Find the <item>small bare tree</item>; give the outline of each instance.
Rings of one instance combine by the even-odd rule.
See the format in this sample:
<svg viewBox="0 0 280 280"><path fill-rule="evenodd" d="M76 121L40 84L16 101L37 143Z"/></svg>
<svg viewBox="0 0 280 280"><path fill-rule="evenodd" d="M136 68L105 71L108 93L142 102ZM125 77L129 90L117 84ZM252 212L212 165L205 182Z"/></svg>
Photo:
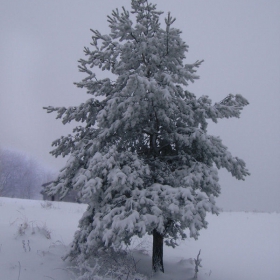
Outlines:
<svg viewBox="0 0 280 280"><path fill-rule="evenodd" d="M197 279L197 274L199 270L198 268L203 266L201 264L202 259L199 258L201 251L200 249L196 259L194 259L195 265L195 272L194 279Z"/></svg>

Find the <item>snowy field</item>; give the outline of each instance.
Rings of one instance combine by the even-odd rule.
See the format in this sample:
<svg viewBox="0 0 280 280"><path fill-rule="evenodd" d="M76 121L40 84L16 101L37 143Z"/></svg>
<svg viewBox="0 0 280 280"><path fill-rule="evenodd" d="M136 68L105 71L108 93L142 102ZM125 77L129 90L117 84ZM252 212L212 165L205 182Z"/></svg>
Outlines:
<svg viewBox="0 0 280 280"><path fill-rule="evenodd" d="M175 249L169 248L164 248L165 274L159 273L151 277L151 239L147 236L138 248L136 240L132 246L142 250L134 253L134 257L137 264L137 270L149 276L154 280L185 280L192 279L194 275L194 264L193 260L201 249L202 266L199 271L197 279L204 280L208 279L217 280L280 280L280 213L262 213L228 212L216 216L208 215L209 226L207 230L202 230L200 237L197 241L190 239L180 242L180 246ZM61 261L61 256L65 253L77 227L78 221L86 209L86 205L58 202L49 203L40 201L13 199L0 197L0 280L68 280L75 279L75 275L69 270L71 263ZM141 253L148 250L148 254Z"/></svg>

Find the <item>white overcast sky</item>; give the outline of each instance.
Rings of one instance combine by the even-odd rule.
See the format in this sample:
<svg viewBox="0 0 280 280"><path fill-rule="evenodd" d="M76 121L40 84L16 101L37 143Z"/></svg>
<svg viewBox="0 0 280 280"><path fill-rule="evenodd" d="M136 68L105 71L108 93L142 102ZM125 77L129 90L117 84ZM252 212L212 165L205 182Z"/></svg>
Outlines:
<svg viewBox="0 0 280 280"><path fill-rule="evenodd" d="M215 125L210 125L208 133L221 136L223 142L233 154L245 160L251 173L246 181L237 181L224 171L220 173L222 193L217 203L226 210L239 210L280 211L280 108L280 0L153 0L158 4L158 8L166 13L170 11L177 19L174 26L182 30L182 37L190 47L186 62L190 63L202 59L206 60L197 71L201 78L188 88L198 96L207 95L215 102L222 100L228 93L241 94L249 100L250 105L245 108L240 119L224 120ZM15 0L1 0L0 10L0 145L27 153L47 165L57 170L65 165L65 159L56 159L49 155L52 141L63 135L71 133L72 125L63 126L59 120L55 120L55 115L46 113L41 107L50 105L57 106L78 105L89 97L85 94L85 90L76 88L73 83L81 80L83 76L77 69L77 60L83 57L83 46L90 46L91 38L90 28L99 30L103 33L110 33L106 17L114 8L124 6L130 8L129 0Z"/></svg>

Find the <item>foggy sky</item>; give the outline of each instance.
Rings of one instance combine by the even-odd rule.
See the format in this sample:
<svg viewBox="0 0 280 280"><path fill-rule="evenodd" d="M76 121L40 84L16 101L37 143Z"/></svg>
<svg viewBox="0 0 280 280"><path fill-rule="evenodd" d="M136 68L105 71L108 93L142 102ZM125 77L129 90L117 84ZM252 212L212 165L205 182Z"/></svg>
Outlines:
<svg viewBox="0 0 280 280"><path fill-rule="evenodd" d="M224 171L220 172L220 182L222 186L222 193L217 203L226 210L280 211L280 181L279 177L280 161L280 112L279 108L280 94L280 1L250 0L218 0L208 1L174 0L154 0L160 10L164 10L165 16L169 10L177 19L174 26L182 30L182 37L189 47L186 63L191 63L202 59L206 60L197 71L201 78L187 88L198 96L207 95L215 102L222 100L228 93L241 94L251 102L243 111L240 119L223 120L217 124L209 126L209 133L220 136L233 155L244 159L252 175L244 181L237 181ZM41 107L50 105L57 106L78 105L89 97L83 89L76 88L73 83L81 80L84 76L78 72L77 61L83 57L83 46L90 46L92 33L89 28L96 29L105 34L110 32L106 18L114 8L123 6L130 8L130 0L90 0L73 1L17 0L11 1L3 0L0 7L0 145L25 152L53 169L64 167L65 159L56 159L49 154L52 141L63 135L71 133L73 125L62 125L60 121L55 119L55 114L47 114Z"/></svg>

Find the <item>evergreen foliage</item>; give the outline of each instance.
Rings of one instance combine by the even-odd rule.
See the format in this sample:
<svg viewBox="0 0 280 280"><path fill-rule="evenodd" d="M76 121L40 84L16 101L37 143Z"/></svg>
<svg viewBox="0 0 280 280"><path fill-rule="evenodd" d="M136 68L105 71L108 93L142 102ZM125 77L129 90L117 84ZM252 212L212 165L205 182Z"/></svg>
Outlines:
<svg viewBox="0 0 280 280"><path fill-rule="evenodd" d="M220 193L217 169L226 168L235 178L243 180L249 174L242 160L233 156L222 143L221 139L207 134L207 124L209 120L217 123L217 119L239 117L244 106L248 104L247 100L240 95L228 95L222 102L213 104L208 96L197 97L186 89L189 83L199 78L195 72L203 61L197 61L192 64L184 64L188 47L180 36L181 31L173 27L174 19L169 12L163 29L159 20L162 13L156 10L156 6L145 0L131 0L131 14L124 7L121 12L116 8L108 18L111 33L103 36L98 30L93 30L92 45L94 49L84 48L86 59L79 60L79 70L87 75L77 86L86 89L91 98L76 107L45 107L48 113L55 112L63 124L73 121L84 123L75 128L72 135L64 136L54 142L55 149L51 153L55 156L71 155L66 166L60 173L57 179L49 188L49 194L59 193L63 198L71 188L78 191L81 198L88 203L88 208L81 219L70 252L66 257L82 260L90 256L98 248L110 247L119 248L122 243L129 244L132 236L142 237L147 233L160 235L167 245L175 247L177 238L186 238L187 228L190 237L197 238L201 229L207 227L206 212L218 214L219 210L215 204L215 199ZM116 79L99 79L92 69L96 67L112 73ZM155 259L154 270L163 270L160 260Z"/></svg>

